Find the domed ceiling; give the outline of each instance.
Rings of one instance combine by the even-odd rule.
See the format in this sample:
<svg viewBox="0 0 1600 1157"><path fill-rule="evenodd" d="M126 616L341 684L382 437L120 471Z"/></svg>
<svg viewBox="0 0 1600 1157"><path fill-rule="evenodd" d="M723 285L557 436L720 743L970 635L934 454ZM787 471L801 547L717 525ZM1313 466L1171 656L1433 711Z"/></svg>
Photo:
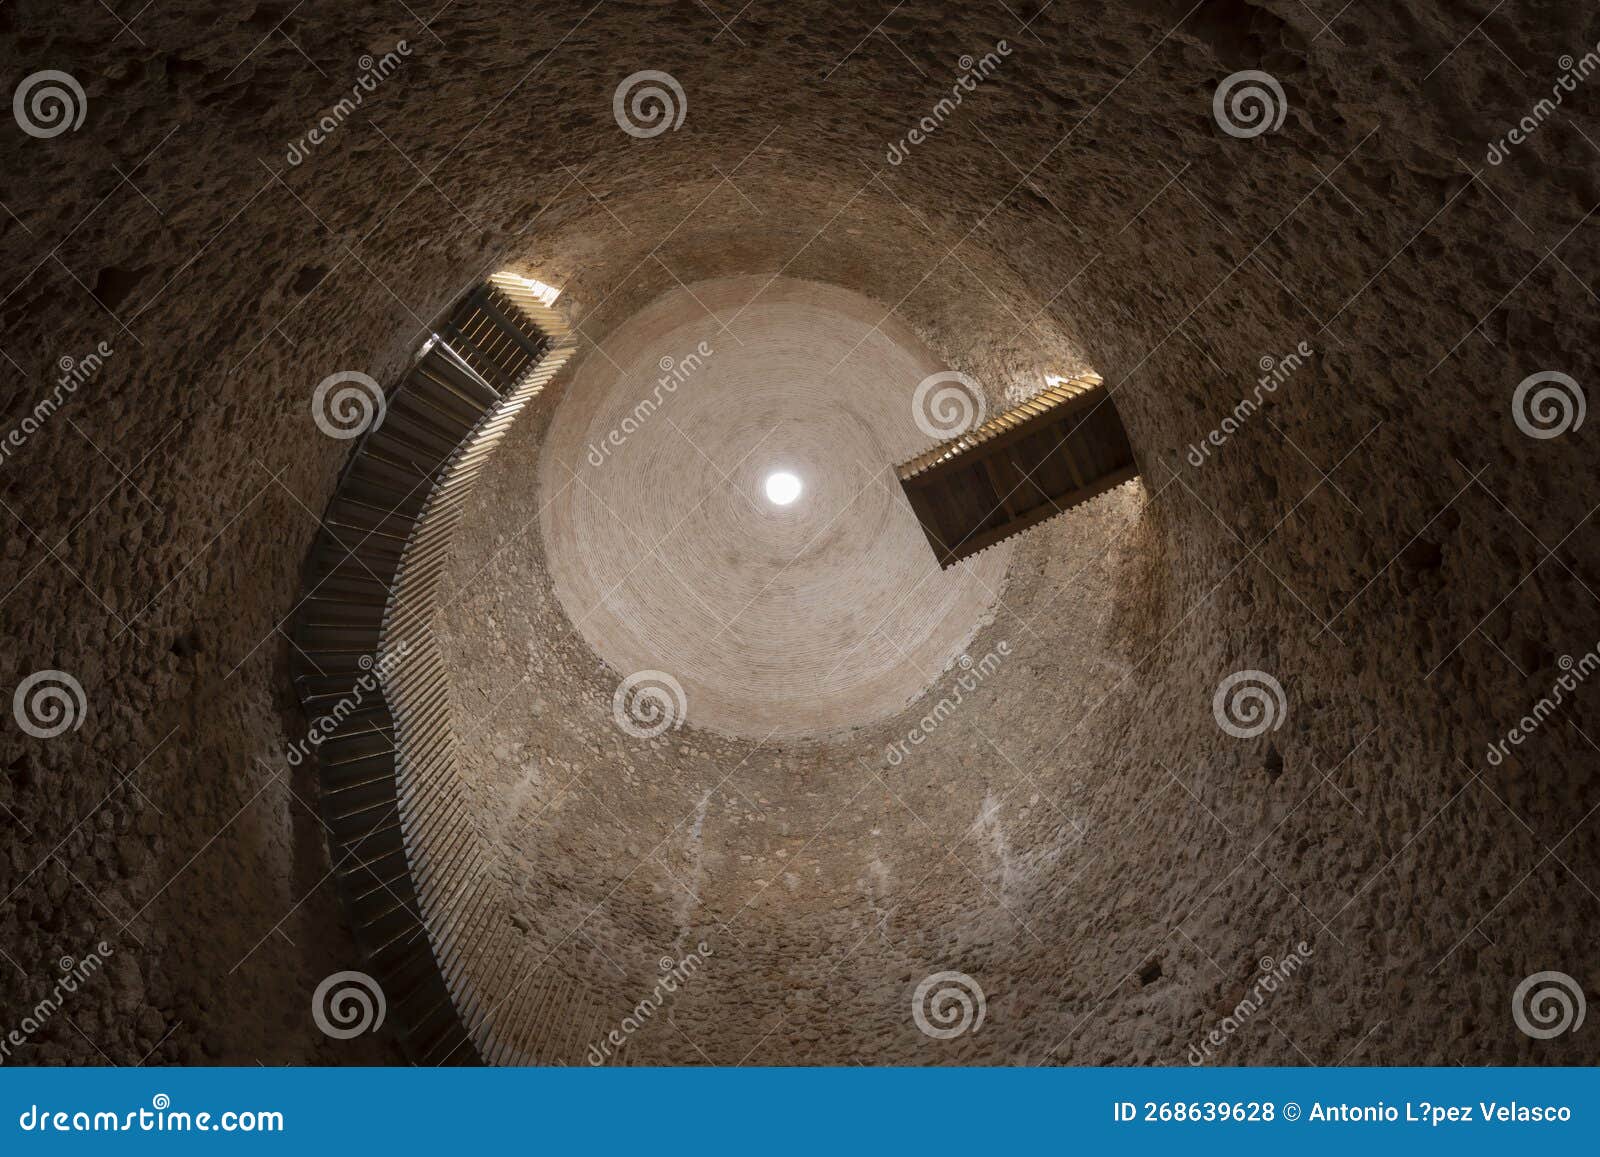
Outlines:
<svg viewBox="0 0 1600 1157"><path fill-rule="evenodd" d="M932 445L939 430L913 404L917 384L944 368L905 325L859 294L811 282L751 276L722 279L670 291L634 316L588 354L555 414L528 503L538 505L552 572L563 608L586 640L623 677L645 674L682 686L686 720L702 727L759 738L836 731L890 715L915 698L955 659L997 598L1011 548L1003 544L950 571L941 571L894 478L893 465ZM792 475L802 490L788 505L770 499L766 482L777 475Z"/></svg>

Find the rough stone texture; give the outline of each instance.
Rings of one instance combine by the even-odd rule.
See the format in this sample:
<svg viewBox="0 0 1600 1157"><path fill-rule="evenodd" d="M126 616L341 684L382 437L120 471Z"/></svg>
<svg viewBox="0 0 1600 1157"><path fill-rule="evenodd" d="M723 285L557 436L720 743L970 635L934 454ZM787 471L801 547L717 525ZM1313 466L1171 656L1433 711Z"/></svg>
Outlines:
<svg viewBox="0 0 1600 1157"><path fill-rule="evenodd" d="M677 284L754 272L837 284L877 301L994 396L1082 359L1107 377L1145 473L1142 485L1031 536L1015 550L1002 600L1033 632L996 622L968 651L1008 636L1020 648L982 692L895 769L872 744L762 749L682 732L650 749L602 728L615 674L575 647L547 597L501 633L504 647L547 656L549 704L591 711L511 738L541 775L579 780L522 839L530 926L559 944L565 917L618 880L594 982L626 1002L678 945L716 936L717 963L638 1044L657 1059L1177 1062L1234 1004L1260 958L1307 940L1313 964L1223 1048L1222 1061L1596 1062L1593 1032L1534 1042L1513 1026L1509 994L1532 971L1561 968L1594 992L1600 845L1593 681L1498 766L1484 755L1599 638L1592 422L1549 441L1525 437L1512 420L1512 390L1536 370L1594 383L1597 160L1591 83L1494 167L1483 156L1600 37L1593 10L1549 1L1337 7L1294 0L905 6L886 14L846 4L546 4L456 1L428 31L397 5L151 5L126 33L106 9L25 2L0 9L6 83L47 68L71 71L89 95L82 129L41 141L5 122L0 343L8 431L102 340L116 351L4 465L0 493L11 528L0 572L6 687L45 667L71 672L86 692L84 726L51 741L0 728L0 1006L8 1029L53 983L58 959L112 941L112 963L14 1057L20 1061L364 1061L394 1056L382 1039L328 1042L308 1015L315 982L357 962L330 890L312 777L285 767L296 718L280 625L295 605L305 550L348 448L310 423L309 392L329 372L361 368L390 383L437 313L485 271L508 264L565 287L591 343ZM952 967L973 975L989 997L984 1028L947 1043L917 1034L908 1005L919 978ZM618 81L644 67L672 72L689 98L683 128L645 141L621 133L610 112ZM1242 667L1272 672L1288 693L1282 728L1248 741L1221 732L1210 709L1219 681ZM1281 128L1248 140L1222 133L1210 108L1219 81L1242 68L1270 71L1289 102ZM960 58L1005 38L1012 53L901 165L883 158L954 84ZM401 37L412 53L302 165L285 152ZM1187 454L1301 340L1317 353L1198 468ZM484 821L507 825L513 803L485 793ZM504 545L538 568L536 532Z"/></svg>

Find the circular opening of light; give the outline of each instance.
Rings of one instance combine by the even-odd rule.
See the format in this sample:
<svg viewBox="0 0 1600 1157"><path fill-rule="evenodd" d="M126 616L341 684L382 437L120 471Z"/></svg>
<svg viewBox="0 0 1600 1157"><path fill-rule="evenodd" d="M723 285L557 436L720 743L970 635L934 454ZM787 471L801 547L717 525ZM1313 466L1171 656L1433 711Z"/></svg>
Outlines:
<svg viewBox="0 0 1600 1157"><path fill-rule="evenodd" d="M764 485L766 497L775 505L786 506L797 500L802 491L802 483L796 475L788 472L774 472L766 477Z"/></svg>

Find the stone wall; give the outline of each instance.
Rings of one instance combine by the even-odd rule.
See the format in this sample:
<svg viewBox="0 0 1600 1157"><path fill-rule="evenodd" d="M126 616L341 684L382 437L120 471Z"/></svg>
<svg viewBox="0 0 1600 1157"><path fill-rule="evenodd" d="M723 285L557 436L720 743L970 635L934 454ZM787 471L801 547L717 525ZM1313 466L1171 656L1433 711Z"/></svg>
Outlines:
<svg viewBox="0 0 1600 1157"><path fill-rule="evenodd" d="M7 83L46 68L72 73L88 98L81 129L39 139L6 122L0 389L8 431L103 341L114 352L0 468L9 537L0 571L6 687L44 668L69 672L84 688L83 726L49 741L0 728L0 1030L22 1021L70 958L112 944L108 967L14 1054L18 1061L356 1062L395 1058L384 1040L328 1041L308 1014L317 981L357 962L330 889L312 778L283 759L297 733L283 634L314 528L348 450L310 422L309 393L328 373L357 368L390 383L439 311L485 272L508 264L566 287L591 342L679 281L778 271L867 294L994 393L1078 360L1106 376L1140 459L1144 484L1031 536L1015 553L1003 599L1032 629L991 628L1020 647L992 692L896 769L881 767L881 735L760 752L695 810L746 752L706 734L634 749L588 714L518 742L512 758L580 781L523 839L530 927L623 880L583 958L618 999L651 977L657 956L716 932L717 965L638 1044L659 1060L1174 1061L1236 1002L1264 957L1307 941L1313 963L1219 1058L1228 1061L1596 1061L1591 1035L1533 1042L1509 1020L1509 992L1529 972L1559 968L1592 985L1600 854L1592 687L1497 766L1483 755L1598 638L1590 424L1548 441L1525 436L1511 417L1514 387L1539 370L1593 379L1597 172L1587 87L1498 166L1484 154L1600 36L1593 12L1548 0L1490 14L1420 0L1335 14L1289 0L905 7L879 18L848 4L754 5L736 18L689 3L518 5L458 0L427 29L396 5L152 5L124 32L109 11L24 2L0 10ZM538 628L553 709L608 696L616 675L567 644L549 601L529 594L528 621L501 619L507 665ZM989 998L984 1029L947 1043L917 1034L907 1006L919 978L948 967L978 978ZM1271 672L1287 693L1283 727L1251 741L1224 734L1210 711L1218 682L1240 668ZM645 140L620 132L610 102L620 80L646 67L672 73L689 102L683 128ZM1221 132L1211 102L1225 76L1266 70L1286 93L1282 126L1250 139ZM1198 468L1187 454L1300 341L1316 352ZM1010 54L903 162L885 155L999 39ZM403 61L297 165L289 151L401 39ZM537 591L537 540L508 547ZM464 672L463 716L485 708Z"/></svg>

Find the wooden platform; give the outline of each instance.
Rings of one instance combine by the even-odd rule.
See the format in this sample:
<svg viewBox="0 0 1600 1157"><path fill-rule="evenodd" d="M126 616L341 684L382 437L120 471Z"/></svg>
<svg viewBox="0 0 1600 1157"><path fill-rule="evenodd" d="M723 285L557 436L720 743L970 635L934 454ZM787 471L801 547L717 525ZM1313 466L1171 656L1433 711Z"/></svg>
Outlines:
<svg viewBox="0 0 1600 1157"><path fill-rule="evenodd" d="M942 569L1136 477L1139 472L1124 428L1100 376L1091 374L1062 381L965 434L941 444L896 468L902 487Z"/></svg>
<svg viewBox="0 0 1600 1157"><path fill-rule="evenodd" d="M311 728L296 754L317 759L320 775L320 813L328 835L334 877L367 972L385 994L389 1022L415 1064L475 1064L513 1054L527 1063L580 1063L583 1041L563 1050L536 1036L520 1053L484 1052L486 1012L462 997L460 956L485 946L458 933L467 917L448 902L446 886L479 870L482 857L467 839L459 793L448 790L454 762L440 655L428 624L437 607L450 532L482 464L519 413L576 351L567 323L513 275L497 274L453 309L400 384L388 392L385 418L354 447L312 549L295 618L291 664L295 686ZM553 969L529 978L524 991L584 1007L584 1019L610 1020L578 999L579 985L555 985ZM469 891L472 917L500 897L493 889ZM484 926L511 928L504 912ZM488 949L509 956L499 941Z"/></svg>

